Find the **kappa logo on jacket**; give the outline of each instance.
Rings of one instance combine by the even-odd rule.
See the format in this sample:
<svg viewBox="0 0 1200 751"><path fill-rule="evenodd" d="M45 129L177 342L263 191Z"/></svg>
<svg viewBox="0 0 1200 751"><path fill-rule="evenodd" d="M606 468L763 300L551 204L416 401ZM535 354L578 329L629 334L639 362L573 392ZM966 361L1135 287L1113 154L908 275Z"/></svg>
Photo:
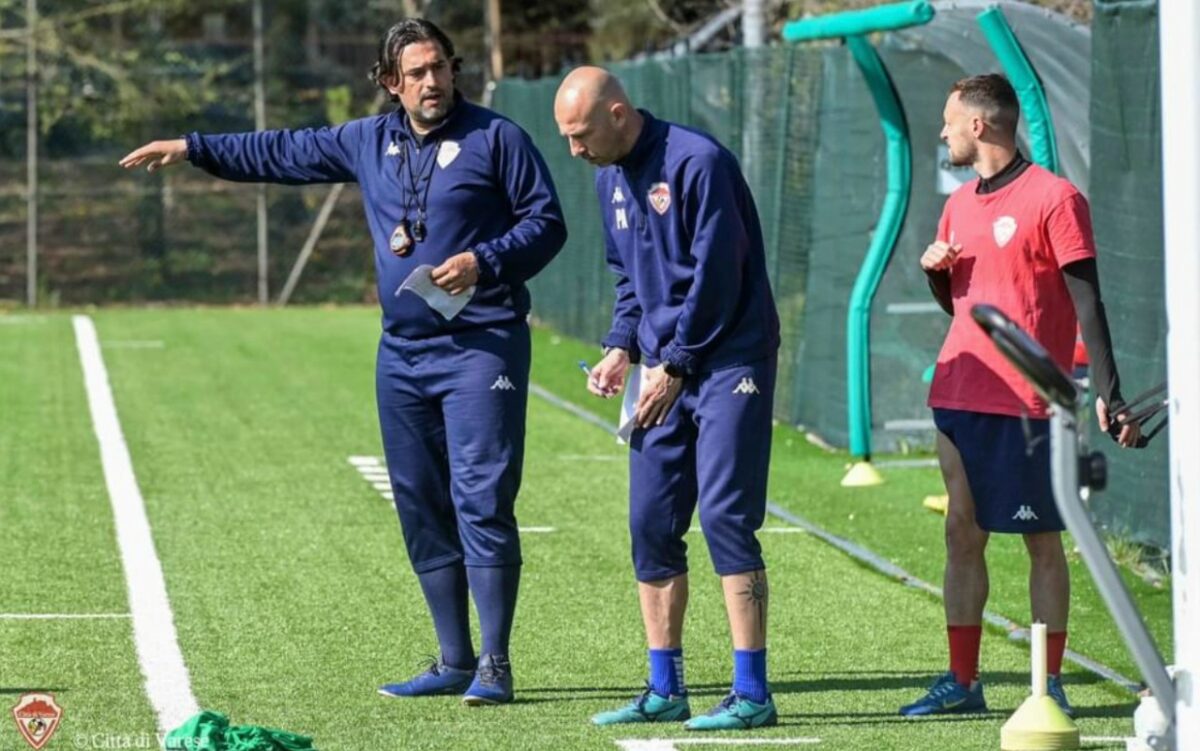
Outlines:
<svg viewBox="0 0 1200 751"><path fill-rule="evenodd" d="M664 182L660 182L652 185L648 192L648 198L652 208L660 215L665 215L669 208L671 203L671 196L668 184Z"/></svg>
<svg viewBox="0 0 1200 751"><path fill-rule="evenodd" d="M625 202L625 198L621 189L620 186L615 186L612 196L611 203L616 204Z"/></svg>
<svg viewBox="0 0 1200 751"><path fill-rule="evenodd" d="M489 390L516 391L516 387L506 375L500 374L490 388Z"/></svg>
<svg viewBox="0 0 1200 751"><path fill-rule="evenodd" d="M1018 227L1016 220L1010 216L1001 216L993 223L993 236L998 246L1001 248L1005 247L1015 234Z"/></svg>
<svg viewBox="0 0 1200 751"><path fill-rule="evenodd" d="M385 153L386 156L397 156L401 153L400 149L394 141L391 141L388 146Z"/></svg>
<svg viewBox="0 0 1200 751"><path fill-rule="evenodd" d="M620 230L628 229L628 219L624 208L618 208L615 210L614 221L615 229Z"/></svg>

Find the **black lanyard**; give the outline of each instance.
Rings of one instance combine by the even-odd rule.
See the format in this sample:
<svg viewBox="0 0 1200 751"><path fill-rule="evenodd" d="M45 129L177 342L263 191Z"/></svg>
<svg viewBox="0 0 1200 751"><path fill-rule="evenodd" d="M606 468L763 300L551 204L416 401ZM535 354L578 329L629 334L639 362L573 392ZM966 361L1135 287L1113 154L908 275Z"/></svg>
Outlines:
<svg viewBox="0 0 1200 751"><path fill-rule="evenodd" d="M409 144L405 143L404 168L407 178L407 194L405 202L405 221L408 221L409 214L415 204L416 218L411 225L412 240L419 243L424 241L427 235L426 216L427 202L438 151L441 143L440 138L421 146L415 146L416 155L410 151ZM415 171L413 162L417 162ZM420 155L420 162L415 158ZM421 153L422 149L426 149L425 153ZM422 190L422 180L424 185Z"/></svg>

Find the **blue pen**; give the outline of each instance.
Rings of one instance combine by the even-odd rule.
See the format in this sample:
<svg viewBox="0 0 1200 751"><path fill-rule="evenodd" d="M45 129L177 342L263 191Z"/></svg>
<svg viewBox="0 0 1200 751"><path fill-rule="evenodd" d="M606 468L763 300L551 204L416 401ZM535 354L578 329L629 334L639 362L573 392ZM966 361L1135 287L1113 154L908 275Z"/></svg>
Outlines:
<svg viewBox="0 0 1200 751"><path fill-rule="evenodd" d="M590 377L591 373L590 374L590 369L586 362L582 360L578 361L578 365L585 375Z"/></svg>

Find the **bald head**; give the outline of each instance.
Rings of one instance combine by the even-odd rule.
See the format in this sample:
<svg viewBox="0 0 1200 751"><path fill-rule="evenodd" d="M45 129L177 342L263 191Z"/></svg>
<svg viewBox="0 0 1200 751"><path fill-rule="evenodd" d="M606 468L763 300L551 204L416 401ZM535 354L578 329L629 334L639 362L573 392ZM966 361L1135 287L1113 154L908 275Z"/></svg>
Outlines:
<svg viewBox="0 0 1200 751"><path fill-rule="evenodd" d="M564 79L558 90L554 105L554 113L560 132L568 141L572 155L600 166L611 164L624 156L633 148L642 127L642 117L632 105L619 80L606 70L591 65L573 69Z"/></svg>
<svg viewBox="0 0 1200 751"><path fill-rule="evenodd" d="M565 114L573 114L582 115L585 119L596 108L619 102L627 107L632 107L620 82L617 78L602 68L591 66L583 66L573 70L564 79L558 90L555 101L556 118L560 110Z"/></svg>

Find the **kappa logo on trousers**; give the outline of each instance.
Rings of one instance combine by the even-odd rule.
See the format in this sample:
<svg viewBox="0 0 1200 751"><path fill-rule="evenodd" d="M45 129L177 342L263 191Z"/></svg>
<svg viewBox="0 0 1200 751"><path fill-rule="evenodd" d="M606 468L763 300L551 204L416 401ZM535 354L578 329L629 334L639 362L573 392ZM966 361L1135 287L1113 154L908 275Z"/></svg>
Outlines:
<svg viewBox="0 0 1200 751"><path fill-rule="evenodd" d="M732 391L733 394L742 394L747 395L757 394L761 393L751 377L744 377Z"/></svg>
<svg viewBox="0 0 1200 751"><path fill-rule="evenodd" d="M490 388L492 390L515 391L516 387L506 375L500 374Z"/></svg>

